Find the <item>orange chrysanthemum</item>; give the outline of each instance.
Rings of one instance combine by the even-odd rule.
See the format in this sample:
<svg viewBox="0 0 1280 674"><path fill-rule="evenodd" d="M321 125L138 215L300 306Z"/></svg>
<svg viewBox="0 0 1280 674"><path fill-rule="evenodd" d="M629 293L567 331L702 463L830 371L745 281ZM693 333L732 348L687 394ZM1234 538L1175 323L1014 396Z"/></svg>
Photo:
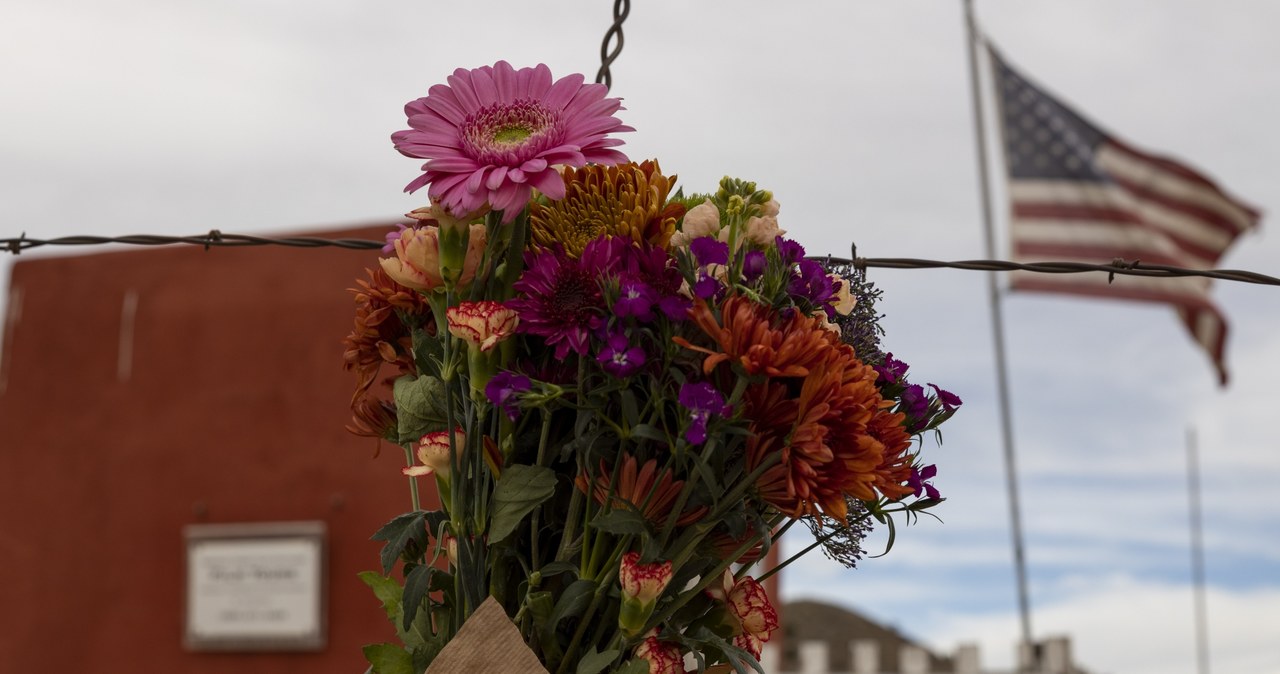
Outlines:
<svg viewBox="0 0 1280 674"><path fill-rule="evenodd" d="M380 268L366 270L369 280L357 280L358 288L348 289L355 295L356 313L352 331L344 340L344 369L356 371L357 386L352 398L353 406L371 388L384 362L394 364L401 372L412 371L414 367L411 352L412 341L408 327L401 321L397 311L416 316L429 316L430 310L423 296L397 283Z"/></svg>
<svg viewBox="0 0 1280 674"><path fill-rule="evenodd" d="M649 160L639 164L633 162L612 166L590 165L578 169L566 168L562 172L566 193L565 198L544 204L535 202L530 207L530 234L533 244L543 247L562 246L570 258L579 258L587 243L605 234L629 239L637 243L644 241L659 247L667 246L685 209L681 203L667 203L677 176L663 176L657 160Z"/></svg>
<svg viewBox="0 0 1280 674"><path fill-rule="evenodd" d="M812 368L824 364L825 352L836 342L830 331L809 329L818 322L798 313L780 323L775 310L739 295L728 298L721 304L719 321L705 302L695 302L689 318L711 338L718 350L700 347L679 336L673 340L681 346L707 354L703 365L704 373L709 374L721 363L730 360L740 362L748 374L764 374L774 377L794 377L807 375Z"/></svg>
<svg viewBox="0 0 1280 674"><path fill-rule="evenodd" d="M760 497L791 516L823 513L843 521L847 514L847 499L875 500L877 488L887 497L897 498L910 474L909 439L901 426L902 416L887 413L890 405L879 393L874 369L860 361L852 348L822 326L821 320L796 313L787 319L778 319L775 311L739 295L723 302L719 321L705 303L698 303L689 315L712 340L716 349L701 348L681 339L676 340L688 348L708 354L703 369L709 376L721 362L738 362L748 374L767 374L769 378L746 389L746 417L751 420L752 436L747 445L748 470L754 470L776 455L778 463L765 471L756 486Z"/></svg>
<svg viewBox="0 0 1280 674"><path fill-rule="evenodd" d="M612 483L613 496L612 501L613 507L628 507L637 511L649 522L658 526L663 526L684 485L684 481L673 479L671 472L666 466L659 471L656 459L650 459L640 466L634 456L624 453L616 482ZM586 493L591 486L590 492L597 503L603 505L610 492L612 471L602 460L598 474L592 486L585 472L579 474L575 481L577 488ZM680 515L677 521L677 526L685 526L703 517L708 510L704 505L686 511Z"/></svg>

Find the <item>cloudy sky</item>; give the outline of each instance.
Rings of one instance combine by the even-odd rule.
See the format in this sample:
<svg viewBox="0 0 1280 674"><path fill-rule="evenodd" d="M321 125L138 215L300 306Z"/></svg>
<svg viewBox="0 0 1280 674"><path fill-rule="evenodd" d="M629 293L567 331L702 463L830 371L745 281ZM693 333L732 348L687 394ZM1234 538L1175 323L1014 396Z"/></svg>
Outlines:
<svg viewBox="0 0 1280 674"><path fill-rule="evenodd" d="M0 14L0 235L280 232L393 218L423 201L400 193L417 165L393 152L387 135L404 126L401 107L454 70L506 59L518 66L546 62L557 75L595 70L612 3L605 0L334 1L9 0ZM1210 367L1166 307L1021 294L1004 301L1035 634L1070 634L1078 662L1095 672L1162 673L1195 671L1185 452L1187 429L1196 429L1201 453L1211 647L1214 669L1241 674L1280 672L1280 519L1268 494L1280 478L1280 452L1266 424L1280 400L1280 288L1219 282L1214 292L1230 321L1231 387L1218 389ZM626 99L627 151L634 158L656 157L689 190L710 190L724 173L755 180L778 195L783 226L814 253L846 254L852 241L865 257L980 258L983 250L961 3L807 2L638 0L625 26L626 46L614 68L614 93ZM1230 0L977 1L979 20L1013 65L1136 146L1184 159L1271 215L1280 213L1280 78L1279 5ZM915 374L959 393L967 404L927 455L939 465L943 525L929 520L902 532L894 551L849 573L811 556L783 578L788 597L817 597L857 608L942 650L976 640L990 666L1008 666L1018 632L985 277L974 271L871 270L885 297L887 345ZM1280 242L1269 214L1260 233L1241 239L1222 265L1280 275Z"/></svg>

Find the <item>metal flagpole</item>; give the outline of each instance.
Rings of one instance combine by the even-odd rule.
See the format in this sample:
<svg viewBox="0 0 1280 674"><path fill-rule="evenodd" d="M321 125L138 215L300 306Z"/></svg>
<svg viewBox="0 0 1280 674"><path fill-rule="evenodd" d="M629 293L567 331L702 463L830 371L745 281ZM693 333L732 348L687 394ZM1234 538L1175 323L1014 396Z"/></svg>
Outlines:
<svg viewBox="0 0 1280 674"><path fill-rule="evenodd" d="M1195 613L1198 670L1199 674L1209 674L1208 630L1207 623L1200 495L1199 490L1199 464L1197 454L1195 430L1189 428L1187 433L1188 488L1190 513L1191 549Z"/></svg>
<svg viewBox="0 0 1280 674"><path fill-rule="evenodd" d="M1021 625L1022 641L1029 657L1019 663L1020 667L1034 665L1035 653L1032 637L1028 587L1024 551L1009 399L1002 310L996 272L989 272L987 277L990 300L1000 422L1010 511L1011 532ZM986 250L987 257L996 259L996 248L989 182L989 167L978 64L978 36L971 0L964 0L971 81L971 88Z"/></svg>

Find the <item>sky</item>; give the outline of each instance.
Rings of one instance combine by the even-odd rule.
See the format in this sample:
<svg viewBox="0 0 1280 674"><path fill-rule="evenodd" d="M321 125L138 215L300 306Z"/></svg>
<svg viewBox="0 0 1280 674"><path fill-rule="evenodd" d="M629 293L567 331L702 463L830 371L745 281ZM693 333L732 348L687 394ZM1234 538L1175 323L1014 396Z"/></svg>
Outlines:
<svg viewBox="0 0 1280 674"><path fill-rule="evenodd" d="M99 234L283 233L393 219L425 201L401 192L419 164L392 151L388 134L405 126L401 107L453 72L505 59L518 66L546 63L555 75L595 72L612 4L604 0L470 0L466 2L223 0L219 2L8 0L0 18L0 237ZM1280 521L1269 492L1280 480L1280 455L1266 423L1280 402L1280 288L1218 282L1213 293L1229 320L1231 385L1223 389L1168 307L1022 293L1003 296L1007 354L1034 634L1071 636L1076 662L1096 673L1160 674L1196 671L1185 445L1193 428L1200 457L1211 659L1215 670L1252 674L1280 672ZM773 190L782 207L779 223L814 254L908 257L947 260L985 258L962 5L958 2L808 2L636 0L624 27L625 47L613 67L613 94L625 98L626 151L633 159L657 158L687 191L709 191L728 173ZM1279 43L1280 5L1245 1L1137 0L977 0L978 21L1014 67L1124 141L1193 164L1265 213L1260 231L1241 238L1221 266L1280 275L1280 246L1272 214L1280 213ZM936 383L962 396L965 406L944 429L944 446L924 446L946 501L931 518L900 531L894 550L851 571L811 554L783 574L786 598L817 598L858 609L944 652L963 642L979 643L987 666L1009 667L1019 632L985 275L968 270L870 270L882 291L886 348L912 365L913 380ZM996 185L999 257L1006 257L1002 186ZM11 256L0 258L0 301L6 298Z"/></svg>

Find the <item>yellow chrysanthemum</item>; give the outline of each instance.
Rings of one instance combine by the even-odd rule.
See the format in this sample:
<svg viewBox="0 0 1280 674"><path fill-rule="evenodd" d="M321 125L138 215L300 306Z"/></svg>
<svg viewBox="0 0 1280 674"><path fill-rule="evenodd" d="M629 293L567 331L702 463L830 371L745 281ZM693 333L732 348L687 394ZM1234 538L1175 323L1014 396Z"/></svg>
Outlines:
<svg viewBox="0 0 1280 674"><path fill-rule="evenodd" d="M663 176L656 160L649 160L639 164L633 162L611 166L590 165L582 168L565 168L562 173L567 195L562 199L544 204L534 202L530 212L530 234L533 245L540 247L562 246L571 258L579 257L587 243L605 234L628 238L635 242L646 241L656 246L667 247L678 221L684 214L684 206L678 203L666 203L676 180L676 176Z"/></svg>

